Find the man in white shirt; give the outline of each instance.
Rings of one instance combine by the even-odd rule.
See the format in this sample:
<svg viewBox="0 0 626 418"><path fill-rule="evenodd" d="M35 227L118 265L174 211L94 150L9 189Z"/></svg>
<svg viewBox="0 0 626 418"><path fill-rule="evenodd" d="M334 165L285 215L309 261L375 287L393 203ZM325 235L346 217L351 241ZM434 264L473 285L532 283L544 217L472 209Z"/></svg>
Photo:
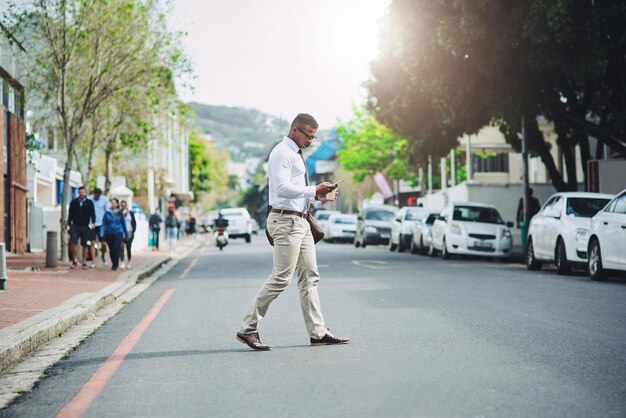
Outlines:
<svg viewBox="0 0 626 418"><path fill-rule="evenodd" d="M104 214L109 208L109 202L107 197L103 196L101 188L95 188L93 196L88 197L93 203L95 211L95 234L94 241L97 240L100 245L100 254L103 265L107 265L105 256L107 251L107 246L102 229L102 225Z"/></svg>
<svg viewBox="0 0 626 418"><path fill-rule="evenodd" d="M325 182L315 186L309 186L305 165L301 150L310 146L315 138L318 126L316 120L308 114L299 114L292 123L289 134L272 150L268 162L269 186L269 203L272 208L267 219L267 229L274 242L273 253L273 270L259 291L237 334L237 339L255 350L269 350L271 346L261 343L258 332L258 321L265 316L271 303L289 284L294 272L298 274L298 285L303 315L312 345L340 344L350 342L349 338L336 337L326 328L319 301L317 286L320 278L316 260L315 245L306 216L311 198L325 202L326 195L338 186Z"/></svg>

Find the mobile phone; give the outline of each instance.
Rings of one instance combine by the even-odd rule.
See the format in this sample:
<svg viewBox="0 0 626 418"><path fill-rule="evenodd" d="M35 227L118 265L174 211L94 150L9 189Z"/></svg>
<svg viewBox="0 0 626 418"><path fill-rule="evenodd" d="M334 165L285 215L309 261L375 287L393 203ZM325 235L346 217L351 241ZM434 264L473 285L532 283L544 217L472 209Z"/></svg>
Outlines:
<svg viewBox="0 0 626 418"><path fill-rule="evenodd" d="M345 180L341 179L336 182L333 184L336 186L343 182Z"/></svg>

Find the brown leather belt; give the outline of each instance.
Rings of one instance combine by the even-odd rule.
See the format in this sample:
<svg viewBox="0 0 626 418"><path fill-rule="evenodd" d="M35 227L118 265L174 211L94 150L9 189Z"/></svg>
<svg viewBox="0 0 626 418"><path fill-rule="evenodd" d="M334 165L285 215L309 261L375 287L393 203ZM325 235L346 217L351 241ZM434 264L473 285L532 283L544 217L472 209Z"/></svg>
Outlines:
<svg viewBox="0 0 626 418"><path fill-rule="evenodd" d="M304 213L296 211L287 210L275 208L272 208L270 212L273 213L292 215L294 215L303 218L305 218L307 214L306 212Z"/></svg>

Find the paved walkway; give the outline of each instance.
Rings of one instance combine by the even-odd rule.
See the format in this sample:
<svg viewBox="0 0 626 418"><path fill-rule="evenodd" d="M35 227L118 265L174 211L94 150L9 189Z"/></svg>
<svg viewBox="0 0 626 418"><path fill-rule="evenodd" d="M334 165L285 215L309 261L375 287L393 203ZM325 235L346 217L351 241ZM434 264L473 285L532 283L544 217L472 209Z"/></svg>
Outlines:
<svg viewBox="0 0 626 418"><path fill-rule="evenodd" d="M130 270L120 269L112 272L110 265L104 267L98 258L97 268L93 270L69 269L69 263L60 262L56 268L45 268L45 253L32 253L20 255L11 254L7 256L8 278L5 291L0 291L0 329L16 324L41 312L58 306L76 296L86 292L96 293L117 280L119 276ZM161 259L165 262L170 255L166 249L155 253L148 249L137 252L133 255L131 271L140 269L144 264ZM191 240L181 240L179 247L184 248L191 244Z"/></svg>

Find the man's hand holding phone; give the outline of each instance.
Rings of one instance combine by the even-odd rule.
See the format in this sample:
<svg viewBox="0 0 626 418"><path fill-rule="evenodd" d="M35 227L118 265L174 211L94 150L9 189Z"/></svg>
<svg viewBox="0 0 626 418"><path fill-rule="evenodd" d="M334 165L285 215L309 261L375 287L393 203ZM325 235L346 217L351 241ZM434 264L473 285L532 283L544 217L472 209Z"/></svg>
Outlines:
<svg viewBox="0 0 626 418"><path fill-rule="evenodd" d="M319 201L320 201L335 200L333 199L329 199L328 197L337 187L337 185L329 182L323 182L316 186L316 194L315 199Z"/></svg>

